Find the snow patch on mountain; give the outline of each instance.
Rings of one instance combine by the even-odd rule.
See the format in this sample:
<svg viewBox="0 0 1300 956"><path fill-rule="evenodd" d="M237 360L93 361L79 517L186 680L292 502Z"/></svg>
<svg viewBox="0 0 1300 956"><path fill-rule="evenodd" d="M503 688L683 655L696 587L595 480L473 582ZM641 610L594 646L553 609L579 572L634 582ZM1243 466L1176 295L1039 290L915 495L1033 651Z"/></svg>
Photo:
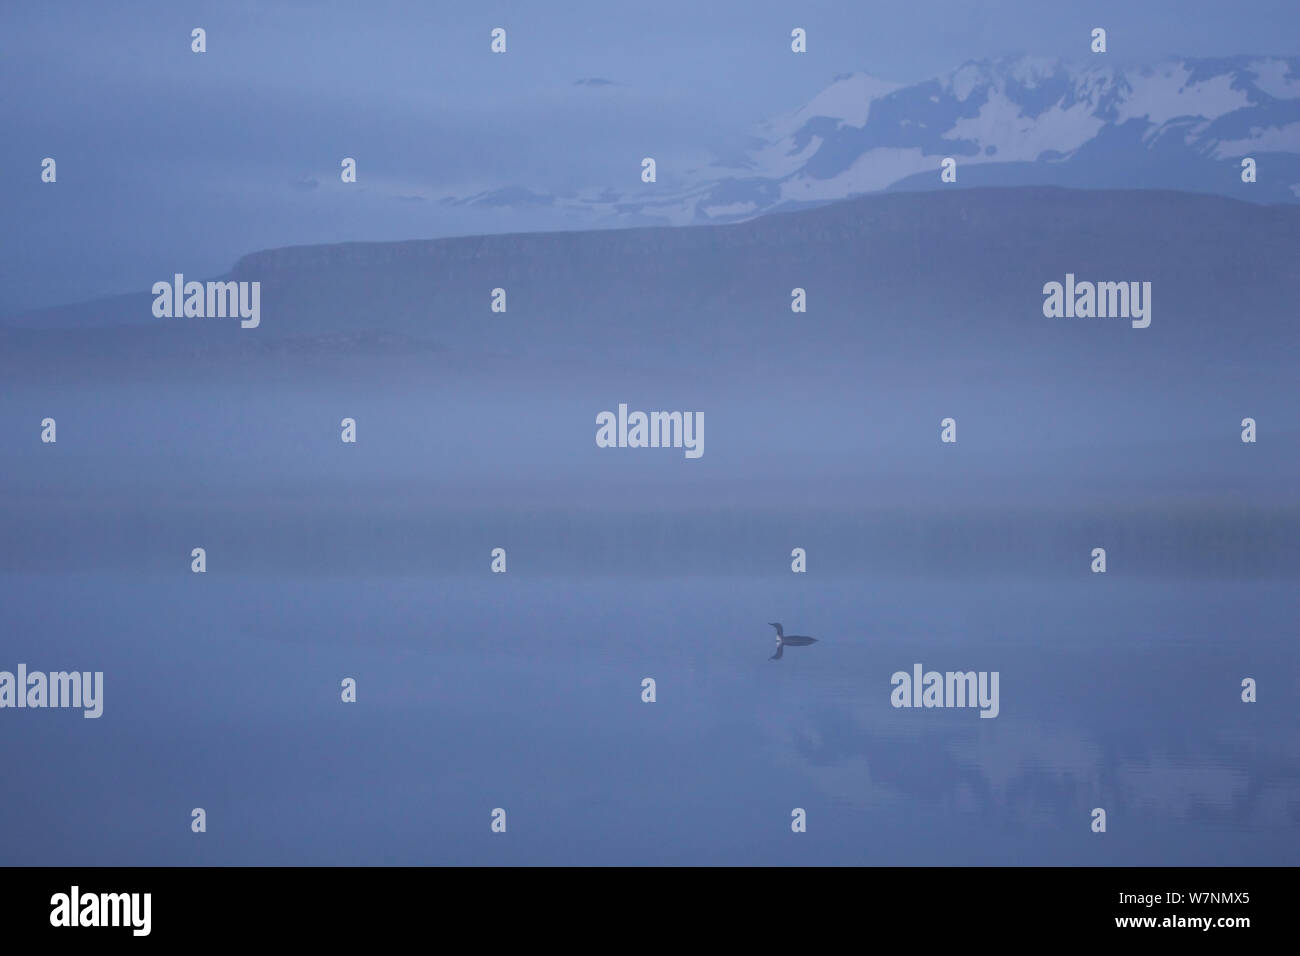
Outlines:
<svg viewBox="0 0 1300 956"><path fill-rule="evenodd" d="M1300 98L1300 74L1285 60L1253 60L1248 67L1249 71L1254 74L1256 86L1263 92L1277 99L1293 99Z"/></svg>
<svg viewBox="0 0 1300 956"><path fill-rule="evenodd" d="M771 178L784 178L801 168L821 147L824 141L820 136L810 135L802 147L797 146L791 136L755 149L751 153L751 167L755 173Z"/></svg>
<svg viewBox="0 0 1300 956"><path fill-rule="evenodd" d="M1071 153L1096 136L1105 125L1105 120L1096 116L1090 103L1082 100L1064 108L1060 102L1034 116L1026 116L1021 106L1011 100L1003 90L992 90L976 116L959 118L944 135L943 139L974 142L983 154L985 148L994 147L989 157L999 162L1036 160L1045 152Z"/></svg>
<svg viewBox="0 0 1300 956"><path fill-rule="evenodd" d="M803 107L793 112L766 122L760 126L760 133L770 140L779 140L793 135L813 119L822 118L833 120L844 126L861 128L868 122L872 102L900 88L899 84L877 78L864 73L854 73L837 76L834 82Z"/></svg>
<svg viewBox="0 0 1300 956"><path fill-rule="evenodd" d="M1279 127L1251 128L1248 138L1229 141L1221 141L1216 145L1215 154L1216 158L1227 159L1243 156L1253 152L1300 152L1300 121Z"/></svg>
<svg viewBox="0 0 1300 956"><path fill-rule="evenodd" d="M862 193L880 190L905 177L934 167L934 163L918 148L895 149L881 148L859 156L847 170L831 178L823 179L802 175L788 179L781 184L780 200L800 202L833 200Z"/></svg>
<svg viewBox="0 0 1300 956"><path fill-rule="evenodd" d="M1142 72L1136 85L1131 85L1129 95L1116 106L1120 123L1132 118L1142 118L1157 126L1177 118L1190 116L1213 119L1252 105L1246 89L1236 86L1236 76L1218 75L1201 82L1192 82L1192 72L1182 63Z"/></svg>

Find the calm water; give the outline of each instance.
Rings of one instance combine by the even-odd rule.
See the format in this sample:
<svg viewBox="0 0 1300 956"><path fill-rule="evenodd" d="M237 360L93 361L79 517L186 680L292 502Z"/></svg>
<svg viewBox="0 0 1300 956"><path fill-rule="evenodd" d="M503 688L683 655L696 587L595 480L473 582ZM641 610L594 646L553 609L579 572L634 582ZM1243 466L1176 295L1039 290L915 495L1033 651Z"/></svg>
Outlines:
<svg viewBox="0 0 1300 956"><path fill-rule="evenodd" d="M728 864L1294 864L1300 854L1300 665L1295 432L1243 447L1226 404L1152 430L1121 394L1064 429L1069 401L1049 390L903 403L871 388L769 394L762 379L746 392L594 383L476 387L470 379L410 391L359 379L328 385L22 387L0 398L0 669L104 671L104 716L92 721L69 709L0 711L0 864ZM593 414L620 401L707 411L705 457L596 449ZM1000 716L982 720L975 709L893 709L890 675L918 663L937 671L998 671ZM771 621L820 640L774 661ZM960 445L940 446L936 424L946 406L967 408ZM360 421L359 444L342 446L336 423L346 413ZM37 422L58 415L59 443L40 445ZM208 548L208 573L189 573L191 547ZM1089 551L1108 547L1108 573L1089 573ZM490 550L507 548L509 573L489 574ZM790 573L793 546L808 548L808 574ZM1258 680L1258 703L1240 702L1242 678ZM358 703L340 702L343 678L357 679ZM1107 809L1107 833L1090 832L1092 808ZM193 807L207 810L208 832L189 831ZM791 833L792 809L807 810L807 833ZM507 810L507 834L489 831L496 807ZM640 701L644 677L657 681L657 702Z"/></svg>
<svg viewBox="0 0 1300 956"><path fill-rule="evenodd" d="M838 864L1134 864L1295 863L1300 800L1300 709L1295 702L1297 590L1287 582L1101 578L909 577L716 576L529 575L519 554L506 576L87 573L2 576L6 666L104 670L105 716L93 722L72 711L7 711L0 751L6 771L0 859L11 864L681 863ZM938 670L999 670L1001 716L981 720L974 709L892 709L889 676L918 662ZM820 639L773 662L769 619ZM1258 678L1260 703L1239 702L1240 677ZM207 809L208 833L190 833L189 810ZM341 704L339 682L356 677L359 702ZM1107 808L1108 833L1091 834L1089 812ZM490 812L507 809L508 834L490 834ZM790 833L793 807L808 811L807 834ZM657 680L658 701L640 702L641 678Z"/></svg>

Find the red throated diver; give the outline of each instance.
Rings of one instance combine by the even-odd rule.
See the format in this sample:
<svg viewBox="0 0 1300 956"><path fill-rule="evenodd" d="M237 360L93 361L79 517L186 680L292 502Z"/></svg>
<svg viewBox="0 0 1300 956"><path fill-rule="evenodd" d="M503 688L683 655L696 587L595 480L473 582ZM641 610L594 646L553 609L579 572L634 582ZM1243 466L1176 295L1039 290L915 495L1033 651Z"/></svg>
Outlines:
<svg viewBox="0 0 1300 956"><path fill-rule="evenodd" d="M775 627L777 648L775 653L769 660L777 660L782 658L784 646L806 646L816 642L816 638L798 635L784 635L782 625L777 622L769 622L769 626Z"/></svg>

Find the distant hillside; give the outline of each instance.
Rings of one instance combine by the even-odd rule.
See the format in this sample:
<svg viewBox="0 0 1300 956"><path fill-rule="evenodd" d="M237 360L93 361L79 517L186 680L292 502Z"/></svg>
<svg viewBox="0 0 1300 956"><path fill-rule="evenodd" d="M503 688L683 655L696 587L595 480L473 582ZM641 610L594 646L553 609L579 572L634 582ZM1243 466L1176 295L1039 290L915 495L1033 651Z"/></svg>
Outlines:
<svg viewBox="0 0 1300 956"><path fill-rule="evenodd" d="M624 366L744 377L775 358L809 374L947 362L1021 365L1087 356L1152 365L1276 361L1300 347L1294 304L1300 300L1300 207L1255 205L1210 196L1150 191L1075 191L1052 188L990 189L878 195L724 226L530 234L286 248L245 255L225 278L262 283L261 326L246 331L233 319L155 319L149 292L13 316L2 333L4 373L126 378L159 374L238 375L269 359L281 373L359 355L469 372L480 362L570 363L594 369ZM1141 331L1118 319L1050 319L1042 316L1043 283L1063 280L1067 272L1089 280L1152 282L1153 322ZM507 313L489 311L493 288L507 290ZM808 312L791 312L791 289L806 289Z"/></svg>

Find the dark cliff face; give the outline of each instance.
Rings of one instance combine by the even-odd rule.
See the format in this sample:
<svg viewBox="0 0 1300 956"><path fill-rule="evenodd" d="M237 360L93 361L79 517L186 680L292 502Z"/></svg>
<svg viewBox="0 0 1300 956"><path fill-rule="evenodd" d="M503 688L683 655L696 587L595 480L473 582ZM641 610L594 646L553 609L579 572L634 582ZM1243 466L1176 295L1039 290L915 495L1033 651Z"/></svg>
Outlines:
<svg viewBox="0 0 1300 956"><path fill-rule="evenodd" d="M232 319L154 319L151 295L125 296L14 317L4 332L4 367L12 374L55 367L70 375L127 377L177 371L218 377L248 373L251 364L270 357L283 372L312 373L309 358L356 356L399 363L407 356L444 356L462 371L498 361L575 363L600 371L622 367L742 377L780 366L804 374L860 368L893 375L906 365L1028 370L1084 362L1191 367L1197 363L1272 362L1300 344L1291 311L1300 294L1300 207L1254 205L1202 194L1021 188L880 195L723 226L530 234L284 248L245 255L224 279L261 282L261 326L244 330ZM1152 282L1151 328L1133 330L1123 318L1049 319L1042 312L1044 282L1063 281L1068 272L1082 280ZM791 312L791 289L806 289L807 313ZM507 312L491 312L491 293L506 289Z"/></svg>

